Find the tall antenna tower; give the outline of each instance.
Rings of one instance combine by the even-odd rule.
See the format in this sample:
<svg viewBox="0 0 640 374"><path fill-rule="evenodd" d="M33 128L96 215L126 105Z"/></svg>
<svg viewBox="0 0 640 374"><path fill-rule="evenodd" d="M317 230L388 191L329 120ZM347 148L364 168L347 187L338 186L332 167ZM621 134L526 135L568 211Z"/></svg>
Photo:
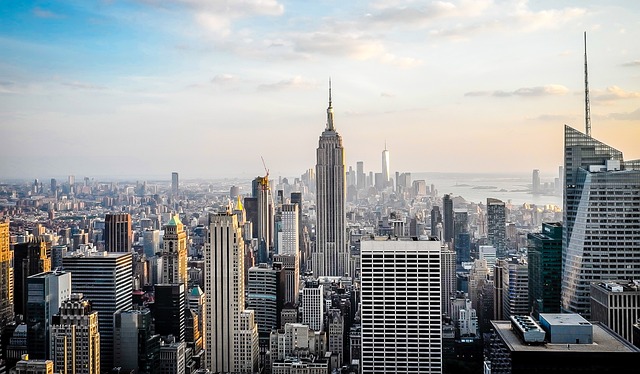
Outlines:
<svg viewBox="0 0 640 374"><path fill-rule="evenodd" d="M588 80L587 57L587 49L586 30L584 33L584 46L585 54L584 52L585 85L585 119L586 135L591 137L590 107L589 94Z"/></svg>

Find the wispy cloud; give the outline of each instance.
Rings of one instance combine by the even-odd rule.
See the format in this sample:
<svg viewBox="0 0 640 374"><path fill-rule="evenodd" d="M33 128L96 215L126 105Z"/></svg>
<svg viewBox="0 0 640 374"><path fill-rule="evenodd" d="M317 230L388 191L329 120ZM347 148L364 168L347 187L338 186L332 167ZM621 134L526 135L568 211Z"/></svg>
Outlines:
<svg viewBox="0 0 640 374"><path fill-rule="evenodd" d="M565 122L574 120L576 118L575 116L556 114L543 114L536 117L528 118L527 119L531 121L556 122Z"/></svg>
<svg viewBox="0 0 640 374"><path fill-rule="evenodd" d="M615 120L630 121L639 121L640 119L640 108L639 108L634 111L630 112L616 113L609 113L608 117Z"/></svg>
<svg viewBox="0 0 640 374"><path fill-rule="evenodd" d="M615 85L608 87L603 91L597 90L593 90L590 92L591 100L595 102L603 103L614 102L612 101L640 98L640 92L631 91L627 91Z"/></svg>
<svg viewBox="0 0 640 374"><path fill-rule="evenodd" d="M640 67L640 60L634 60L622 64L622 66L629 67Z"/></svg>
<svg viewBox="0 0 640 374"><path fill-rule="evenodd" d="M211 79L211 83L218 85L227 85L237 81L239 79L235 76L230 74L220 74L215 76Z"/></svg>
<svg viewBox="0 0 640 374"><path fill-rule="evenodd" d="M564 95L570 91L565 86L554 84L549 85L532 87L525 87L517 89L513 91L505 91L501 90L489 91L473 91L465 93L464 96L469 97L489 96L498 97L510 97L514 96L527 97L536 97L551 96Z"/></svg>
<svg viewBox="0 0 640 374"><path fill-rule="evenodd" d="M77 81L71 81L69 82L61 82L61 85L74 89L87 90L105 90L107 87L90 83Z"/></svg>
<svg viewBox="0 0 640 374"><path fill-rule="evenodd" d="M316 87L317 85L315 82L305 79L300 76L297 76L292 78L273 83L260 85L258 88L259 91L272 91L289 90L293 89L297 90L304 89L311 89Z"/></svg>
<svg viewBox="0 0 640 374"><path fill-rule="evenodd" d="M44 9L39 7L35 7L32 11L32 13L35 17L42 18L61 18L62 16L49 10Z"/></svg>

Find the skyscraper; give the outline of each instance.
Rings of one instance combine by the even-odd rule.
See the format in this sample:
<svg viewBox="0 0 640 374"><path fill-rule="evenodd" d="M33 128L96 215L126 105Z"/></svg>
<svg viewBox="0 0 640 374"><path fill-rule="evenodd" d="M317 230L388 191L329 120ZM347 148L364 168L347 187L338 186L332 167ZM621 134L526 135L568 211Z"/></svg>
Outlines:
<svg viewBox="0 0 640 374"><path fill-rule="evenodd" d="M453 242L454 236L454 220L453 201L449 194L445 194L443 198L443 216L444 242L449 243Z"/></svg>
<svg viewBox="0 0 640 374"><path fill-rule="evenodd" d="M188 280L187 273L187 235L183 224L180 220L178 215L173 215L170 221L164 227L162 258L162 264L163 268L162 275L162 284L184 284L186 289Z"/></svg>
<svg viewBox="0 0 640 374"><path fill-rule="evenodd" d="M129 213L108 213L105 217L105 228L104 232L105 250L109 252L124 252L126 253L131 252L132 238L132 228L131 217Z"/></svg>
<svg viewBox="0 0 640 374"><path fill-rule="evenodd" d="M563 310L578 313L588 319L590 315L590 283L598 280L617 279L636 279L640 277L640 252L637 245L640 240L640 219L638 219L638 206L640 199L640 160L624 161L621 152L603 143L568 126L565 126L564 168L565 174L563 221L563 268L561 300Z"/></svg>
<svg viewBox="0 0 640 374"><path fill-rule="evenodd" d="M499 199L491 198L487 198L487 236L489 244L496 248L496 256L499 258L504 258L506 254L506 211L505 203Z"/></svg>
<svg viewBox="0 0 640 374"><path fill-rule="evenodd" d="M540 180L539 169L534 169L532 175L532 193L535 194L541 193L540 186Z"/></svg>
<svg viewBox="0 0 640 374"><path fill-rule="evenodd" d="M440 262L440 242L432 240L388 240L363 240L361 244L361 363L362 373L401 372L415 372L442 373L442 334Z"/></svg>
<svg viewBox="0 0 640 374"><path fill-rule="evenodd" d="M171 189L172 195L177 196L179 193L179 176L178 172L172 172L172 182Z"/></svg>
<svg viewBox="0 0 640 374"><path fill-rule="evenodd" d="M47 244L39 239L31 242L15 244L14 249L14 266L13 270L14 274L13 284L14 292L14 311L16 315L24 315L26 312L26 299L27 301L26 288L27 278L32 275L38 274L42 272L46 272L51 270L51 259L47 255Z"/></svg>
<svg viewBox="0 0 640 374"><path fill-rule="evenodd" d="M385 143L385 148L382 153L382 175L383 187L385 187L389 184L390 180L390 176L389 153L386 146L386 141Z"/></svg>
<svg viewBox="0 0 640 374"><path fill-rule="evenodd" d="M45 272L27 277L26 287L28 296L26 300L26 313L28 352L31 359L49 359L50 326L54 315L58 313L61 306L71 296L71 274L67 272L57 271L52 272Z"/></svg>
<svg viewBox="0 0 640 374"><path fill-rule="evenodd" d="M253 223L254 230L257 232L258 244L258 252L257 261L260 263L265 263L269 261L270 248L273 246L271 235L271 225L274 219L271 209L272 209L271 193L270 188L268 173L265 177L256 177L253 182L253 187L255 195L257 199L257 221Z"/></svg>
<svg viewBox="0 0 640 374"><path fill-rule="evenodd" d="M430 214L430 230L431 236L438 237L438 224L442 222L442 217L439 206L433 206L433 207Z"/></svg>
<svg viewBox="0 0 640 374"><path fill-rule="evenodd" d="M312 269L315 276L343 276L349 270L349 253L346 240L346 215L345 211L346 189L344 150L341 137L334 127L332 102L331 97L331 85L329 85L329 105L327 109L327 124L319 139L319 145L317 149L316 180L316 203L317 221L316 246L312 258Z"/></svg>
<svg viewBox="0 0 640 374"><path fill-rule="evenodd" d="M101 374L101 341L98 326L98 312L92 309L92 305L88 300L84 299L82 294L75 293L70 295L70 299L63 303L58 314L54 316L51 328L51 357L54 362L54 369L56 373ZM108 317L113 318L113 314Z"/></svg>
<svg viewBox="0 0 640 374"><path fill-rule="evenodd" d="M539 313L560 313L561 274L562 264L562 225L559 223L542 223L542 232L538 233L530 233L527 235L528 241L527 254L529 278L528 292L529 294L529 309L534 317L537 317Z"/></svg>
<svg viewBox="0 0 640 374"><path fill-rule="evenodd" d="M157 368L160 350L160 334L153 334L153 319L149 309L142 309L117 312L114 316L115 323L114 338L114 360L124 373L133 370L140 374L153 374Z"/></svg>
<svg viewBox="0 0 640 374"><path fill-rule="evenodd" d="M358 161L356 167L356 185L358 190L363 190L366 186L366 175L364 172L364 165L363 161Z"/></svg>
<svg viewBox="0 0 640 374"><path fill-rule="evenodd" d="M185 284L181 283L175 284L161 284L155 285L155 300L153 308L153 312L155 321L155 332L162 336L173 335L177 341L185 342L186 324L186 310L187 309Z"/></svg>
<svg viewBox="0 0 640 374"><path fill-rule="evenodd" d="M283 204L281 209L282 217L282 231L279 239L278 250L278 254L285 254L298 255L299 251L299 239L298 230L299 226L298 221L299 215L298 208L298 204Z"/></svg>
<svg viewBox="0 0 640 374"><path fill-rule="evenodd" d="M324 287L316 281L314 282L308 282L303 290L302 301L302 320L303 324L308 325L313 331L322 331L324 326L324 309L325 305L324 298Z"/></svg>
<svg viewBox="0 0 640 374"><path fill-rule="evenodd" d="M14 294L13 271L11 266L12 254L10 250L10 244L9 221L8 220L0 222L0 328L3 328L5 324L13 320L14 316Z"/></svg>
<svg viewBox="0 0 640 374"><path fill-rule="evenodd" d="M100 356L101 366L105 368L113 368L114 313L132 308L132 253L99 252L86 254L74 254L63 258L63 268L72 273L72 292L81 294L91 302L91 309L98 312L100 336Z"/></svg>
<svg viewBox="0 0 640 374"><path fill-rule="evenodd" d="M244 243L236 216L229 212L209 215L209 234L205 247L206 338L207 354L207 369L216 372L249 372L257 370L258 358L258 333L252 310L245 311L244 257L243 253Z"/></svg>

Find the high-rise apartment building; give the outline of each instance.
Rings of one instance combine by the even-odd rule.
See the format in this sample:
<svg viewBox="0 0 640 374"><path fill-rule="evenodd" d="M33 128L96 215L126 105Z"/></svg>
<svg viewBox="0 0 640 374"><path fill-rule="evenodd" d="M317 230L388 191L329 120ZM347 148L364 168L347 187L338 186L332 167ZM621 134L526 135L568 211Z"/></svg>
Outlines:
<svg viewBox="0 0 640 374"><path fill-rule="evenodd" d="M329 87L329 105L327 109L327 124L319 139L319 145L317 149L316 180L316 213L317 217L316 234L316 246L312 258L312 269L315 276L342 276L349 271L349 262L350 256L346 238L346 215L345 208L346 194L345 163L344 148L342 144L342 138L334 126L333 110L331 98L331 87Z"/></svg>
<svg viewBox="0 0 640 374"><path fill-rule="evenodd" d="M442 330L440 270L441 242L430 240L388 240L362 240L361 248L361 373L399 372L442 373Z"/></svg>
<svg viewBox="0 0 640 374"><path fill-rule="evenodd" d="M10 242L9 221L8 220L0 222L0 329L4 327L6 323L8 323L14 319L14 293L13 270L11 266L12 257L12 253L10 249Z"/></svg>
<svg viewBox="0 0 640 374"><path fill-rule="evenodd" d="M164 227L162 258L162 264L163 268L162 275L162 284L184 284L186 290L188 280L187 271L187 234L182 223L177 215L173 215L170 221Z"/></svg>
<svg viewBox="0 0 640 374"><path fill-rule="evenodd" d="M105 250L109 252L131 252L132 240L132 225L130 213L108 213L105 217L105 225L104 234Z"/></svg>
<svg viewBox="0 0 640 374"><path fill-rule="evenodd" d="M496 254L498 258L504 258L506 254L506 210L505 203L499 199L491 198L487 198L487 237L489 244L496 248Z"/></svg>
<svg viewBox="0 0 640 374"><path fill-rule="evenodd" d="M238 226L237 217L230 212L210 214L208 219L209 235L204 249L205 255L206 331L207 363L207 369L216 372L251 372L257 370L258 358L258 333L253 316L253 311L245 311L244 256L243 254L244 244L240 227ZM247 340L247 334L252 335Z"/></svg>
<svg viewBox="0 0 640 374"><path fill-rule="evenodd" d="M548 223L544 222L540 233L530 233L527 235L528 241L527 256L529 279L528 291L529 295L529 309L534 317L537 317L539 313L560 313L561 278L562 260L562 223Z"/></svg>
<svg viewBox="0 0 640 374"><path fill-rule="evenodd" d="M58 314L53 317L53 322L51 326L51 357L54 362L54 369L56 373L101 374L101 342L98 324L98 312L92 309L92 305L88 300L84 299L82 294L74 293L62 305Z"/></svg>
<svg viewBox="0 0 640 374"><path fill-rule="evenodd" d="M171 189L172 195L177 196L179 193L179 176L178 172L172 172L172 180Z"/></svg>
<svg viewBox="0 0 640 374"><path fill-rule="evenodd" d="M54 271L52 272L46 272L34 275L28 277L26 287L27 291L26 308L26 314L28 350L29 357L33 359L49 359L50 349L50 327L54 315L58 313L63 302L70 298L72 288L71 285L71 273L60 271Z"/></svg>
<svg viewBox="0 0 640 374"><path fill-rule="evenodd" d="M564 168L565 174L563 221L563 266L561 300L563 310L578 313L589 319L590 311L590 284L599 280L616 279L640 279L640 252L637 245L640 241L640 220L638 216L638 206L640 199L640 160L624 161L621 152L603 143L568 126L565 126Z"/></svg>
<svg viewBox="0 0 640 374"><path fill-rule="evenodd" d="M79 253L73 254L63 258L63 266L65 271L72 272L72 292L83 294L84 298L91 302L91 309L98 313L100 336L100 354L101 368L113 368L113 356L114 347L113 342L114 320L113 315L117 312L132 309L132 294L133 290L132 271L132 253L99 252L95 253L90 252L85 254Z"/></svg>

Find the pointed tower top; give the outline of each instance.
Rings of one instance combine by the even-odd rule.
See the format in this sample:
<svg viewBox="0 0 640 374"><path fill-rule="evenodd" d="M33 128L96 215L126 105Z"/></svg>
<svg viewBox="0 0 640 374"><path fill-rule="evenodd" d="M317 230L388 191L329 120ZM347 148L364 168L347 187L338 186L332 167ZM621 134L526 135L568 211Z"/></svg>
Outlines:
<svg viewBox="0 0 640 374"><path fill-rule="evenodd" d="M326 131L335 131L334 125L333 122L333 111L332 104L331 83L331 78L329 78L329 105L327 109L327 120Z"/></svg>

